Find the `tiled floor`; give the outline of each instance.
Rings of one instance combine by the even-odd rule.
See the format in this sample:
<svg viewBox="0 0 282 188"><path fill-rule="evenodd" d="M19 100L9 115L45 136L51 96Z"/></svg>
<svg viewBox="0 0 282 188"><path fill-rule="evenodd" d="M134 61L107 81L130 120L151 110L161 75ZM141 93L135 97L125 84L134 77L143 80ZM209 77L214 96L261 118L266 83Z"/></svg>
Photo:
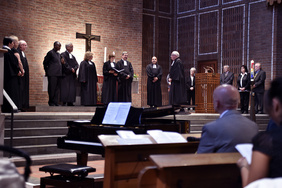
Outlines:
<svg viewBox="0 0 282 188"><path fill-rule="evenodd" d="M39 171L39 169L40 167L48 165L47 163L46 165L32 166L31 165L31 170L32 172L28 181L29 182L34 185L39 185L40 183L40 178L43 177L50 176L50 174L48 173L43 172ZM96 168L96 172L90 173L89 172L89 176L94 176L98 177L103 176L104 172L104 160L96 160L94 161L88 161L87 166L92 166L90 167ZM19 173L23 174L24 172L24 167L19 167L17 168L19 172ZM73 164L77 164L75 163L70 163Z"/></svg>

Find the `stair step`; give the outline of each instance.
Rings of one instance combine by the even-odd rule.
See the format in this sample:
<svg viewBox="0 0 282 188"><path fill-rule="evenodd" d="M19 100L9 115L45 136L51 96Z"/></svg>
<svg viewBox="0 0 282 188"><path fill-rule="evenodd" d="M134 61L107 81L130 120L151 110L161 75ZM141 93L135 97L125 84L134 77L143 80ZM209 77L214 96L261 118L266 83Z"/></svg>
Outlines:
<svg viewBox="0 0 282 188"><path fill-rule="evenodd" d="M22 137L31 136L37 136L54 135L58 135L58 134L62 135L66 135L68 130L67 126L63 127L55 127L49 128L51 127L29 128L14 128L13 135L15 137L19 137L24 136ZM5 135L6 137L10 137L10 133L11 133L10 129L5 129Z"/></svg>
<svg viewBox="0 0 282 188"><path fill-rule="evenodd" d="M69 120L15 120L13 126L15 128L21 128L44 127L67 127L67 121ZM11 122L10 120L5 120L5 128L10 128Z"/></svg>
<svg viewBox="0 0 282 188"><path fill-rule="evenodd" d="M13 146L21 146L38 145L55 144L57 143L57 138L59 137L66 136L64 135L48 135L44 136L32 136L18 137L14 137L13 140ZM4 139L4 143L5 145L9 145L10 143L10 139L9 137L5 137Z"/></svg>

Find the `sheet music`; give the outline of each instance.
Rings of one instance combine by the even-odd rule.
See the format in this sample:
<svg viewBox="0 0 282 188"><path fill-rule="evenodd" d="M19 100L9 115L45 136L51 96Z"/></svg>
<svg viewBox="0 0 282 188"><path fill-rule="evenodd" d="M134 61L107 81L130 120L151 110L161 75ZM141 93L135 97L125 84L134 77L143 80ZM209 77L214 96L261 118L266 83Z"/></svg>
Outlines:
<svg viewBox="0 0 282 188"><path fill-rule="evenodd" d="M187 143L187 140L180 134L176 132L170 132L159 130L148 130L147 133L151 136L152 136L154 140L158 143Z"/></svg>
<svg viewBox="0 0 282 188"><path fill-rule="evenodd" d="M243 157L245 157L249 165L250 163L251 165L252 153L253 144L247 143L243 144L237 144L235 147Z"/></svg>
<svg viewBox="0 0 282 188"><path fill-rule="evenodd" d="M102 123L103 124L124 125L125 125L127 118L131 105L131 103L129 102L110 102L108 106L104 117Z"/></svg>
<svg viewBox="0 0 282 188"><path fill-rule="evenodd" d="M136 135L133 131L129 130L118 130L116 131L119 136L124 139L129 138L136 138Z"/></svg>
<svg viewBox="0 0 282 188"><path fill-rule="evenodd" d="M152 144L152 141L148 138L117 138L118 143L121 145L132 145L147 144Z"/></svg>

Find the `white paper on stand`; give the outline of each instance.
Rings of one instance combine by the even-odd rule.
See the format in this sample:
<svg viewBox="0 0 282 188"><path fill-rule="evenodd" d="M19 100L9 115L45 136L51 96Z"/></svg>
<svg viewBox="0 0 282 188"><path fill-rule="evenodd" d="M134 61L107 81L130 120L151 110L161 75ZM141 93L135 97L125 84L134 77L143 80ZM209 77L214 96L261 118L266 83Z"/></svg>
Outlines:
<svg viewBox="0 0 282 188"><path fill-rule="evenodd" d="M180 134L176 132L170 132L159 130L150 130L146 132L158 143L187 143L187 140Z"/></svg>

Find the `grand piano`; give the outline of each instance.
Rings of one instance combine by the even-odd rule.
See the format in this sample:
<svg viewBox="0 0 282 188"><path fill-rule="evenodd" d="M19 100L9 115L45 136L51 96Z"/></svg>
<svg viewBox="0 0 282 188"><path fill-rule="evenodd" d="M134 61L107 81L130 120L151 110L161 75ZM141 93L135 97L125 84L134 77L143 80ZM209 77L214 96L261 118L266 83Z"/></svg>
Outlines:
<svg viewBox="0 0 282 188"><path fill-rule="evenodd" d="M87 165L88 153L101 154L103 157L105 152L103 147L98 138L98 135L112 135L117 134L115 130L132 130L136 134L146 134L147 130L156 129L167 131L172 131L181 133L185 133L189 132L189 121L185 120L176 120L175 115L175 110L182 108L179 106L173 106L169 105L167 106L158 107L152 108L140 108L130 107L130 109L125 125L122 126L118 125L103 125L102 122L106 111L106 107L97 107L95 114L91 120L87 121L69 121L67 124L68 128L68 132L66 136L57 139L57 144L58 148L74 150L78 151L77 152L77 163L80 165ZM173 115L173 119L161 119L159 118L168 115Z"/></svg>

